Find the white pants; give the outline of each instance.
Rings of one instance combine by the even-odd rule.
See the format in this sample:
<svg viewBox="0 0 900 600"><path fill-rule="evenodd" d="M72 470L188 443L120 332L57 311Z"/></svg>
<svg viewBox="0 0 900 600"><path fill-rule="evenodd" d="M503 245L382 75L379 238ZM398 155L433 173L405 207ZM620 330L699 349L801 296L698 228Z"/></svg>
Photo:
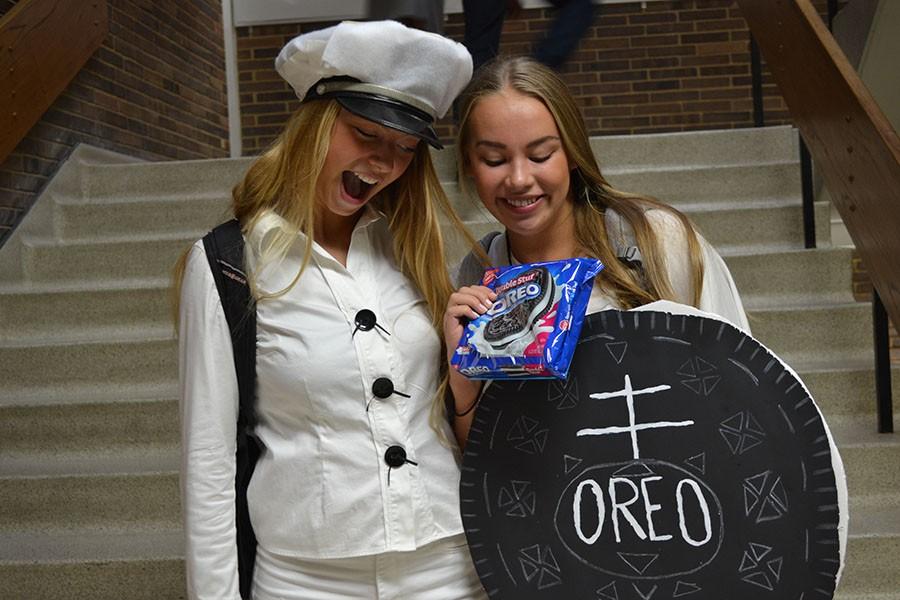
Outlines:
<svg viewBox="0 0 900 600"><path fill-rule="evenodd" d="M273 554L258 546L254 572L252 599L259 600L487 600L473 565L463 534L435 541L412 552L391 552L375 555L337 559L303 559Z"/></svg>

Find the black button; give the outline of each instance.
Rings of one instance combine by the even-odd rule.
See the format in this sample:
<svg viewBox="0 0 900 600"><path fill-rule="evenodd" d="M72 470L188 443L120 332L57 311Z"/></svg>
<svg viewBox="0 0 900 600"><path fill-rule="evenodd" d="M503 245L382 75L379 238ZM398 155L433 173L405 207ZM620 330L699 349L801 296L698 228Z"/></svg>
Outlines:
<svg viewBox="0 0 900 600"><path fill-rule="evenodd" d="M407 460L407 456L404 448L397 445L387 447L384 457L386 463L389 467L396 468L402 466Z"/></svg>
<svg viewBox="0 0 900 600"><path fill-rule="evenodd" d="M377 320L374 312L368 309L360 309L355 316L355 323L358 329L364 331L368 331L374 328Z"/></svg>
<svg viewBox="0 0 900 600"><path fill-rule="evenodd" d="M386 399L394 393L394 386L391 380L385 377L380 377L373 382L372 391L375 396L381 399Z"/></svg>

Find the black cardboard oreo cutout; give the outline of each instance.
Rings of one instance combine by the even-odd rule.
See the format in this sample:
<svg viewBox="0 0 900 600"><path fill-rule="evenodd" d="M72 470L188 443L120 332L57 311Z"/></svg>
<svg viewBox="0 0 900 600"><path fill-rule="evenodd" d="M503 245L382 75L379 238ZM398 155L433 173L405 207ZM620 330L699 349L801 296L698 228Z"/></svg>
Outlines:
<svg viewBox="0 0 900 600"><path fill-rule="evenodd" d="M478 407L465 452L461 484L461 509L472 558L490 598L525 599L657 600L670 598L747 600L832 598L841 561L838 532L838 499L830 445L820 413L804 387L779 359L742 331L715 319L655 312L607 311L587 316L567 380L494 381Z"/></svg>

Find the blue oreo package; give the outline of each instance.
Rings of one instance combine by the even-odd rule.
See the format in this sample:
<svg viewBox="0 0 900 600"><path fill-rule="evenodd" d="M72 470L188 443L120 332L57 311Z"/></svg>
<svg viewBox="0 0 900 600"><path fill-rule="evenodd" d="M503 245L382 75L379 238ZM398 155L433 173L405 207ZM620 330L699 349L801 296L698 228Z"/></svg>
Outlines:
<svg viewBox="0 0 900 600"><path fill-rule="evenodd" d="M476 379L543 378L566 378L590 297L594 277L604 268L598 259L575 258L560 261L529 263L486 270L481 283L497 293L497 300L486 313L468 323L451 360L451 365L467 377Z"/></svg>

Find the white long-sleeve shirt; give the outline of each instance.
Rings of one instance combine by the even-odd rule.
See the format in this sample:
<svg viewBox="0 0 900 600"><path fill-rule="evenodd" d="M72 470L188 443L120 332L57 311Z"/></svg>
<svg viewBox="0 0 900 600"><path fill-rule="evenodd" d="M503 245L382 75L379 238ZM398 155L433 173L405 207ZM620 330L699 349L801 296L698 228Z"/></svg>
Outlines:
<svg viewBox="0 0 900 600"><path fill-rule="evenodd" d="M387 220L368 208L353 232L345 267L314 242L312 258L297 284L283 296L257 303L257 435L265 447L248 488L250 515L258 543L271 552L305 558L336 558L414 549L432 541L463 532L458 506L459 470L454 450L442 444L427 421L438 377L440 345L425 303L414 285L397 269ZM228 328L202 244L196 243L189 254L181 298L180 351L183 445L182 487L185 518L188 585L191 598L238 598L234 516L235 447L238 394ZM294 278L302 262L305 238L300 234L285 259L258 272L258 286L265 291L280 291ZM251 257L284 222L270 212L247 237L247 248ZM390 468L384 455L391 446L402 446L409 462ZM381 328L357 329L357 314L364 309L372 310ZM389 378L397 392L381 400L372 391L378 378ZM447 424L446 438L453 437Z"/></svg>

